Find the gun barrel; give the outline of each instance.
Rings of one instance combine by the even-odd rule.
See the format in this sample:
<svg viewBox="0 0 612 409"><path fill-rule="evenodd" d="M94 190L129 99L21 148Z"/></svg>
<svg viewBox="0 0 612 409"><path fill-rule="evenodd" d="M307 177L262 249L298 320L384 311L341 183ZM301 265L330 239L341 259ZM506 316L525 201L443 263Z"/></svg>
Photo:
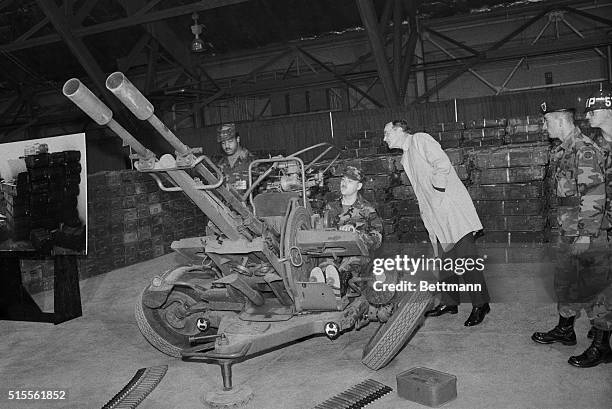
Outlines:
<svg viewBox="0 0 612 409"><path fill-rule="evenodd" d="M154 108L150 101L135 87L123 73L119 72L115 72L108 76L106 83L107 89L117 96L117 97L139 120L147 120L154 114Z"/></svg>
<svg viewBox="0 0 612 409"><path fill-rule="evenodd" d="M63 94L79 107L83 111L99 125L107 125L112 120L113 114L110 108L107 106L96 96L79 80L75 78L67 80L63 87Z"/></svg>
<svg viewBox="0 0 612 409"><path fill-rule="evenodd" d="M173 148L181 154L185 154L189 152L189 147L182 143L178 137L154 115L154 109L152 104L148 100L129 80L122 72L114 72L106 79L106 86L138 119L148 121Z"/></svg>
<svg viewBox="0 0 612 409"><path fill-rule="evenodd" d="M139 154L146 157L152 154L124 128L116 121L112 118L113 114L110 108L103 103L88 87L83 84L80 80L74 78L67 81L63 87L63 94L68 98L97 123L102 126L106 125L118 135L126 144L130 146Z"/></svg>

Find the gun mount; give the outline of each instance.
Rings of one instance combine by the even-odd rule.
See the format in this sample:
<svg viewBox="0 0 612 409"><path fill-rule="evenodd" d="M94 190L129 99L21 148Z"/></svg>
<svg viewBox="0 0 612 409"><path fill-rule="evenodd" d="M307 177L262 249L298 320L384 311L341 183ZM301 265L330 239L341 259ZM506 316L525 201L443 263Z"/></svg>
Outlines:
<svg viewBox="0 0 612 409"><path fill-rule="evenodd" d="M138 326L146 340L160 351L171 356L216 363L221 366L225 394L235 393L236 398L248 399L246 391L233 389L231 383L231 366L234 362L314 334L324 334L332 338L352 328L359 328L381 317L385 320L364 351L363 363L373 369L379 369L390 361L418 326L431 298L427 293L398 294L387 298L386 305L371 305L356 285L341 299L325 282L310 282L309 275L319 257L360 255L365 250L356 233L341 232L314 234L313 226L320 223L309 207L307 187L322 182L322 173L312 175L313 164L335 148L324 142L286 156L254 161L249 169L249 187L242 196L224 181L223 175L207 156L185 145L154 113L154 107L122 73L116 72L107 77L106 86L138 119L148 122L175 150L175 157L157 157L114 120L112 111L77 79L67 80L62 92L98 124L107 126L136 152L136 170L151 174L162 190L185 193L209 219L212 233L176 241L170 247L189 260L189 264L156 275L142 293L135 307ZM276 171L281 171L274 188L254 196L253 191ZM298 156L315 149L325 149L308 165ZM253 167L257 166L268 166L253 183ZM169 179L172 186L164 185Z"/></svg>

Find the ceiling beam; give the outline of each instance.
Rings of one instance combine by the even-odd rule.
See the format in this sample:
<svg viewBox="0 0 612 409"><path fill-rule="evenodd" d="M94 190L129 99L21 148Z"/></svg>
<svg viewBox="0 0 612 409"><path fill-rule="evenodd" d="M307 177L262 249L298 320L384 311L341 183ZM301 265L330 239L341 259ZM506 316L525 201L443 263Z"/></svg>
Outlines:
<svg viewBox="0 0 612 409"><path fill-rule="evenodd" d="M113 31L123 28L167 19L196 12L245 2L249 0L207 0L191 4L148 13L140 16L132 16L90 26L77 28L72 31L72 35L76 38L104 32ZM14 41L8 44L0 46L0 51L14 51L53 43L61 41L62 37L57 34L51 34L18 42Z"/></svg>
<svg viewBox="0 0 612 409"><path fill-rule="evenodd" d="M136 59L143 51L151 39L150 33L145 32L134 45L126 57L118 58L117 65L120 72L127 73L134 63Z"/></svg>
<svg viewBox="0 0 612 409"><path fill-rule="evenodd" d="M99 0L86 0L85 2L79 9L71 20L72 24L76 27L80 26L84 19L89 16L91 12Z"/></svg>
<svg viewBox="0 0 612 409"><path fill-rule="evenodd" d="M582 16L604 24L610 26L612 26L612 20L583 11L572 7L566 6L562 6L558 8L572 13Z"/></svg>
<svg viewBox="0 0 612 409"><path fill-rule="evenodd" d="M424 30L450 43L465 50L474 55L478 55L479 51L445 35L435 30L428 27L423 27L423 31Z"/></svg>
<svg viewBox="0 0 612 409"><path fill-rule="evenodd" d="M268 67L286 56L294 53L294 49L289 48L285 50L281 53L277 55L270 57L267 61L253 69L250 73L237 83L236 85L240 85L245 83L251 79L254 75L262 71ZM203 101L198 102L193 105L192 110L195 111L200 109L206 106L212 102L223 96L228 92L229 88L221 88L214 94L207 98ZM177 123L192 114L190 113L177 118L176 121Z"/></svg>
<svg viewBox="0 0 612 409"><path fill-rule="evenodd" d="M345 77L338 74L321 61L312 55L301 48L300 47L296 47L301 53L313 61L332 74L338 79L357 92L368 99L378 107L382 107L383 105L375 99L352 82L346 79Z"/></svg>
<svg viewBox="0 0 612 409"><path fill-rule="evenodd" d="M190 50L187 44L180 40L175 31L170 28L167 22L162 21L144 25L145 30L154 38L156 39L159 44L185 71L195 82L200 80L197 70L194 65ZM143 10L146 6L144 0L129 0L124 2L126 11L131 15L135 15ZM202 68L202 73L212 84L216 89L220 89L212 77Z"/></svg>
<svg viewBox="0 0 612 409"><path fill-rule="evenodd" d="M382 36L384 37L385 34L388 26L389 20L391 18L393 10L393 5L395 0L386 0L378 25Z"/></svg>
<svg viewBox="0 0 612 409"><path fill-rule="evenodd" d="M387 60L383 43L373 5L371 0L356 0L360 16L367 33L371 48L374 56L385 94L387 105L390 107L399 105L399 100L396 87L393 78L390 65Z"/></svg>
<svg viewBox="0 0 612 409"><path fill-rule="evenodd" d="M403 35L402 30L403 9L402 4L402 0L394 0L393 19L393 77L396 85L400 85L400 73L402 42Z"/></svg>
<svg viewBox="0 0 612 409"><path fill-rule="evenodd" d="M148 55L147 71L145 78L144 94L148 95L155 86L156 80L156 71L158 55L159 47L159 43L155 40L151 45Z"/></svg>
<svg viewBox="0 0 612 409"><path fill-rule="evenodd" d="M5 1L0 1L0 10L2 10L13 3L14 0L3 0Z"/></svg>
<svg viewBox="0 0 612 409"><path fill-rule="evenodd" d="M55 5L53 1L43 0L36 0L37 4L43 11L49 19L52 24L64 40L71 52L77 59L84 69L98 90L106 101L115 112L119 113L121 109L117 100L113 97L111 97L105 86L105 80L106 76L91 53L84 44L82 40L73 35L71 28L67 19L63 12Z"/></svg>
<svg viewBox="0 0 612 409"><path fill-rule="evenodd" d="M147 4L143 6L137 11L132 15L136 16L134 17L143 15L157 5L161 0L150 0Z"/></svg>
<svg viewBox="0 0 612 409"><path fill-rule="evenodd" d="M466 71L474 67L482 62L486 59L487 54L498 49L537 21L548 14L548 13L556 8L553 7L548 7L541 11L512 32L496 42L485 51L481 53L479 53L477 57L467 63L463 63L461 67L443 80L435 86L416 98L413 104L426 100L427 98L457 79Z"/></svg>
<svg viewBox="0 0 612 409"><path fill-rule="evenodd" d="M408 17L410 24L410 34L405 48L405 52L402 61L402 71L400 77L399 89L400 95L400 101L403 101L407 92L407 87L409 80L417 44L419 36L417 21L415 12L411 12Z"/></svg>
<svg viewBox="0 0 612 409"><path fill-rule="evenodd" d="M44 17L43 19L33 26L25 33L23 34L14 41L18 42L23 41L29 38L38 31L42 28L49 23L49 21L48 17Z"/></svg>
<svg viewBox="0 0 612 409"><path fill-rule="evenodd" d="M522 46L501 49L487 53L485 58L481 60L481 64L519 59L523 57L536 57L548 55L561 54L573 52L593 49L597 47L604 47L612 42L611 36L601 35L601 36L582 39L560 40L556 40L549 42L536 44L528 47ZM424 64L415 64L412 68L417 71L426 70L439 70L452 68L461 65L453 59L446 59L444 60L429 61ZM461 57L465 64L476 60L478 57L473 56L469 57Z"/></svg>

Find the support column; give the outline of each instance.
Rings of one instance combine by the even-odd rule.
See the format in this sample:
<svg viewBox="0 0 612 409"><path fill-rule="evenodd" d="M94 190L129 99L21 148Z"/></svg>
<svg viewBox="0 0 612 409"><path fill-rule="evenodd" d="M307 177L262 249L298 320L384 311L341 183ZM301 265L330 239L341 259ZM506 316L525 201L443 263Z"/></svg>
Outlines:
<svg viewBox="0 0 612 409"><path fill-rule="evenodd" d="M392 74L391 69L386 57L383 42L380 33L377 19L375 15L375 11L371 0L356 0L360 15L368 36L371 48L374 55L378 71L384 90L388 107L399 105L399 100L397 90Z"/></svg>

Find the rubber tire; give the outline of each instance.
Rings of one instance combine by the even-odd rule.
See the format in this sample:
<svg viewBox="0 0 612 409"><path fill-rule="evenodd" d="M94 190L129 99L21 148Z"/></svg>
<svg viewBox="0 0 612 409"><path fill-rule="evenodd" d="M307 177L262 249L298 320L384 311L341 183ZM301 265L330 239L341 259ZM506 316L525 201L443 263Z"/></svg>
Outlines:
<svg viewBox="0 0 612 409"><path fill-rule="evenodd" d="M418 291L419 292L406 292L398 302L396 308L391 317L387 322L381 325L366 345L363 351L362 363L371 369L378 370L387 365L397 354L408 341L422 323L424 319L424 313L430 305L433 297L430 293Z"/></svg>
<svg viewBox="0 0 612 409"><path fill-rule="evenodd" d="M135 318L140 331L146 340L155 348L166 355L177 358L181 358L181 351L190 347L188 336L182 335L175 332L170 329L167 324L160 322L160 316L151 309L143 305L143 295L147 290L148 286L141 291L135 306ZM191 289L183 287L176 287L171 291L177 291L192 299L195 303L195 295ZM204 335L211 335L216 333L216 328L209 328ZM171 270L162 275L169 274ZM153 325L150 321L154 321Z"/></svg>

